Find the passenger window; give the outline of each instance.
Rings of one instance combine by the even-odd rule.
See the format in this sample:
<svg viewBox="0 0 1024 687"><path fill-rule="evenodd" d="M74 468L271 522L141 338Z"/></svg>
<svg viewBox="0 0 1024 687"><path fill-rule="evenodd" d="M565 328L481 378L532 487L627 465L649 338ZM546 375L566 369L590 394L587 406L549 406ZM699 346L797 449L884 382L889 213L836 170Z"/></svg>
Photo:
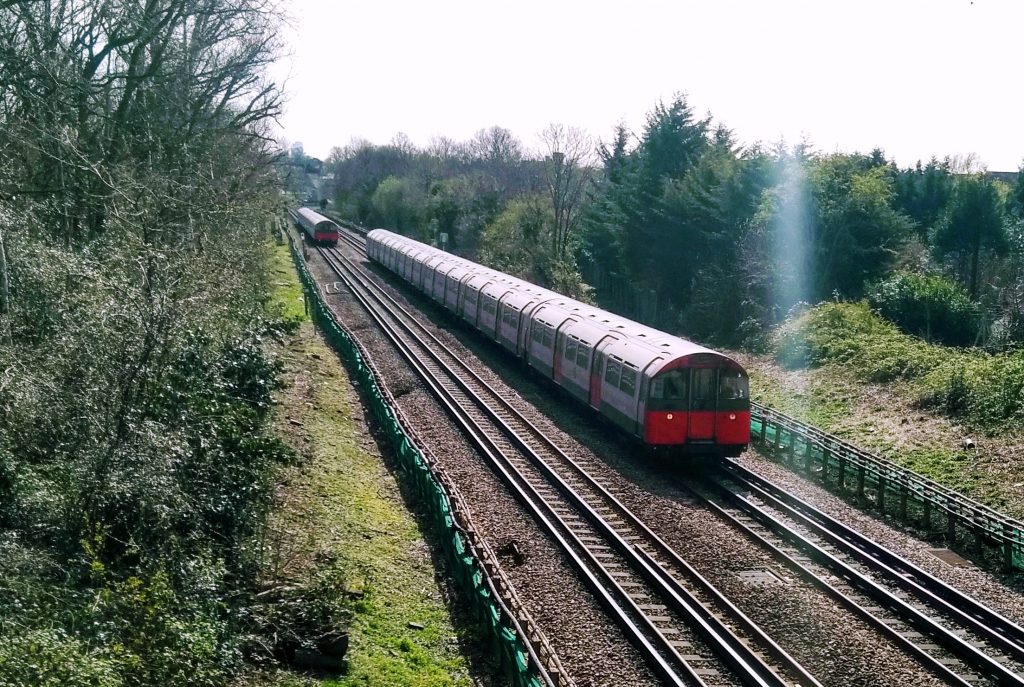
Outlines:
<svg viewBox="0 0 1024 687"><path fill-rule="evenodd" d="M542 338L542 335L540 331L540 325L535 324L531 330L531 339L535 342L540 342Z"/></svg>
<svg viewBox="0 0 1024 687"><path fill-rule="evenodd" d="M632 397L635 393L636 371L627 366L622 368L619 388Z"/></svg>
<svg viewBox="0 0 1024 687"><path fill-rule="evenodd" d="M577 366L585 369L589 369L590 363L590 348L582 342L580 342L577 347L576 362Z"/></svg>
<svg viewBox="0 0 1024 687"><path fill-rule="evenodd" d="M605 375L605 382L614 387L618 387L620 370L621 367L619 363L611 360L607 361Z"/></svg>
<svg viewBox="0 0 1024 687"><path fill-rule="evenodd" d="M553 348L553 329L550 327L544 325L543 332L543 341L542 345L546 348Z"/></svg>
<svg viewBox="0 0 1024 687"><path fill-rule="evenodd" d="M567 338L565 342L564 353L564 357L566 360L573 361L575 360L576 353L576 349L577 345L575 340L571 338Z"/></svg>

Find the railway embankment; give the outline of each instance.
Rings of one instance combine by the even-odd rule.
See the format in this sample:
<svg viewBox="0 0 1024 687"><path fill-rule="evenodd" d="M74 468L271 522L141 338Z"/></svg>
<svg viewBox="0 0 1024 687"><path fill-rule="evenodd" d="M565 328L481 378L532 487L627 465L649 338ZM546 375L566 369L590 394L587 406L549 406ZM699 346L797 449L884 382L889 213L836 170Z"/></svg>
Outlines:
<svg viewBox="0 0 1024 687"><path fill-rule="evenodd" d="M1021 393L1021 354L996 354L934 345L901 333L858 304L826 304L789 323L781 332L770 355L735 354L751 373L752 396L769 406L844 439L1018 519L1024 516L1024 399Z"/></svg>
<svg viewBox="0 0 1024 687"><path fill-rule="evenodd" d="M302 291L287 245L275 250L274 297L286 318L299 323L295 332L282 338L273 348L284 368L284 385L275 398L274 429L302 458L278 486L276 511L271 520L263 583L269 594L279 596L276 613L293 613L322 629L328 615L337 640L332 647L313 634L292 638L288 657L298 671L273 670L243 678L274 686L319 684L470 685L492 684L494 668L468 614L447 577L444 561L438 558L436 536L415 498L402 488L398 466L377 445L353 380L304 312ZM303 626L291 618L290 627ZM339 646L348 646L341 657Z"/></svg>

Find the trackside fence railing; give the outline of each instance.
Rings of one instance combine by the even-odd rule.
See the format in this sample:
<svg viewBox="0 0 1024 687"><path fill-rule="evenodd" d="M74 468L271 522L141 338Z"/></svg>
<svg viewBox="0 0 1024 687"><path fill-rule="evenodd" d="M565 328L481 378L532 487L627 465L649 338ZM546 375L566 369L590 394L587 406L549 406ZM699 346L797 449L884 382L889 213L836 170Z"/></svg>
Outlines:
<svg viewBox="0 0 1024 687"><path fill-rule="evenodd" d="M563 671L557 657L530 617L502 572L493 552L474 530L467 505L428 452L418 444L415 433L388 391L377 383L380 375L362 347L326 305L322 293L308 271L293 231L289 231L292 256L303 286L307 307L314 322L344 362L370 408L377 428L382 432L419 500L427 509L441 541L455 580L474 610L476 618L485 629L494 653L508 682L518 687L572 687L573 682Z"/></svg>
<svg viewBox="0 0 1024 687"><path fill-rule="evenodd" d="M751 439L794 469L805 473L841 496L856 496L860 505L870 507L881 515L898 518L902 523L920 528L930 535L943 534L948 546L982 562L995 554L1006 571L1024 571L1024 524L901 466L860 449L841 439L756 402L751 405Z"/></svg>

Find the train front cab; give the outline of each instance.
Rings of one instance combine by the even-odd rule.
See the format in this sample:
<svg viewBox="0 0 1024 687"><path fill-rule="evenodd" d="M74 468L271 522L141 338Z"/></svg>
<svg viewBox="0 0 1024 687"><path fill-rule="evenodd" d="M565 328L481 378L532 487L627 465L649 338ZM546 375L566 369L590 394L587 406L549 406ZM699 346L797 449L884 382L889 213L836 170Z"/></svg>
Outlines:
<svg viewBox="0 0 1024 687"><path fill-rule="evenodd" d="M718 354L695 354L674 360L658 370L650 380L644 413L644 442L654 446L681 445L687 453L712 453L722 455L739 455L750 441L750 406L748 377L740 365Z"/></svg>
<svg viewBox="0 0 1024 687"><path fill-rule="evenodd" d="M315 226L313 238L316 243L331 245L336 245L339 239L339 235L340 229L338 225L330 221L322 221Z"/></svg>

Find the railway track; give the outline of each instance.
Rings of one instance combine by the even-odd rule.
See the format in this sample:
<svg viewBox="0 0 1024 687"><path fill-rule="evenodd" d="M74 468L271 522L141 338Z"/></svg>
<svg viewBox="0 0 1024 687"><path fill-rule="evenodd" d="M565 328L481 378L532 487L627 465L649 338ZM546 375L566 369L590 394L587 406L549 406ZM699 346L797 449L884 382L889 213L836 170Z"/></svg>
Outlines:
<svg viewBox="0 0 1024 687"><path fill-rule="evenodd" d="M823 591L947 683L957 685L991 684L1024 685L1024 629L772 484L733 461L726 461L719 476L693 491L724 519L740 529L805 581ZM757 643L763 655L784 668L773 676L787 675L801 684L814 684L813 679L766 636L744 618L699 575L622 506L615 497L589 481L586 466L576 464L524 420L511 417L515 410L485 411L488 401L478 402L478 412L497 417L507 441L519 445L520 458L502 458L528 491L546 501L554 489L584 504L548 507L552 522L571 534L565 538L599 564L616 550L621 558L612 561L612 571L631 564L642 580L625 579L620 572L605 576L618 585L628 620L642 630L652 611L656 620L646 623L648 631L663 635L680 659L694 665L681 673L704 684L714 669L700 668L709 661L693 649L694 637L679 640L665 613L672 609L681 619L688 615L680 599L692 606L689 625L700 615L700 608L709 609L746 633L744 643ZM730 659L729 649L707 638L705 629L696 639L736 669L735 658ZM343 233L341 237L356 250L365 252L365 237ZM678 599L658 595L659 578L674 590ZM571 529L577 517L589 521L590 531ZM569 476L555 480L548 472ZM339 253L332 260L337 263L346 259ZM686 588L698 590L687 599ZM506 405L500 397L489 402ZM636 556L624 556L632 548Z"/></svg>
<svg viewBox="0 0 1024 687"><path fill-rule="evenodd" d="M591 476L495 391L337 249L320 249L325 260L454 417L523 504L559 546L598 599L648 661L655 673L668 684L727 685L819 685L816 680L680 557ZM355 247L362 248L357 238L345 237Z"/></svg>
<svg viewBox="0 0 1024 687"><path fill-rule="evenodd" d="M781 489L731 459L723 462L718 474L693 487L694 494L765 549L806 582L820 588L946 682L957 685L995 684L1000 685L1024 685L1024 629L972 598L938 580L920 568Z"/></svg>

